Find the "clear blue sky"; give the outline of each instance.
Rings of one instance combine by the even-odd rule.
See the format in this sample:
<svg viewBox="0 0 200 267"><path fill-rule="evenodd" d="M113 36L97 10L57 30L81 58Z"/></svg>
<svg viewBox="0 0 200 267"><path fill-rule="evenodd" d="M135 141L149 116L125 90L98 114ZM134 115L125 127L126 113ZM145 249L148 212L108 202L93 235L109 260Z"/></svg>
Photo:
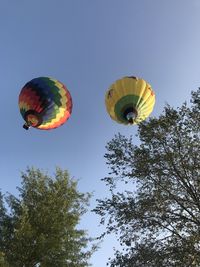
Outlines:
<svg viewBox="0 0 200 267"><path fill-rule="evenodd" d="M118 132L128 136L136 133L138 127L126 127L116 124L106 113L104 105L104 96L108 86L117 79L127 75L141 76L151 84L156 94L156 106L151 116L158 116L167 102L174 106L178 106L190 97L190 91L200 87L200 0L194 0L47 0L0 0L0 59L1 91L0 174L1 172L0 187L3 192L7 191L16 194L16 186L20 185L20 171L25 170L27 165L42 168L52 173L56 165L69 170L70 175L80 179L79 186L80 191L94 191L94 196L91 202L91 208L95 207L95 199L108 195L108 190L100 179L104 177L108 171L103 157L106 143ZM39 76L50 76L62 81L68 88L71 93L74 105L72 116L64 126L52 131L41 131L32 129L27 132L22 127L23 122L18 109L18 94L25 83L31 79ZM113 255L113 247L117 245L117 241L110 237L105 240L98 252L92 257L91 262L94 267L105 267L108 257ZM99 218L89 212L80 225L89 231L90 235L95 235L104 229L98 227Z"/></svg>

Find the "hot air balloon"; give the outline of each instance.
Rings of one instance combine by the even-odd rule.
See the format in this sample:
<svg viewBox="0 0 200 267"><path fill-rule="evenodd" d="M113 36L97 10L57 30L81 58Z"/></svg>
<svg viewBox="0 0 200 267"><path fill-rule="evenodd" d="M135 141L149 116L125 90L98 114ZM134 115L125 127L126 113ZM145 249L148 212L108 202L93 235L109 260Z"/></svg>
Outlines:
<svg viewBox="0 0 200 267"><path fill-rule="evenodd" d="M129 77L125 77L116 81L116 82L112 84L106 93L105 99L105 103L107 111L112 119L119 123L126 124L124 125L133 124L137 124L144 120L149 116L153 109L155 102L155 95L150 85L144 80L136 77L131 76Z"/></svg>
<svg viewBox="0 0 200 267"><path fill-rule="evenodd" d="M28 130L30 126L41 130L48 130L56 128L60 126L66 122L69 118L71 114L72 110L72 99L70 94L65 85L57 80L47 77L39 77L33 79L24 85L20 93L19 98L19 106L20 112L26 123L25 123L23 127Z"/></svg>

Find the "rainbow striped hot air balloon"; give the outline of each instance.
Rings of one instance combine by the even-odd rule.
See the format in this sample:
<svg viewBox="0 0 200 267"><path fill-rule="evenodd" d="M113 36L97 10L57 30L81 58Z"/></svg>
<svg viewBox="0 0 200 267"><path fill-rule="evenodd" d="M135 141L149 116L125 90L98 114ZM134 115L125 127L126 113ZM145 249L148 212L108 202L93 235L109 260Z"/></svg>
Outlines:
<svg viewBox="0 0 200 267"><path fill-rule="evenodd" d="M112 119L118 122L126 125L129 124L137 124L144 120L149 116L153 109L155 102L155 95L151 87L147 82L142 79L136 77L130 76L132 77L125 77L116 81L116 82L111 85L106 94L105 101L107 111Z"/></svg>
<svg viewBox="0 0 200 267"><path fill-rule="evenodd" d="M47 77L39 77L32 80L25 84L20 93L19 98L19 104L20 112L23 118L26 122L23 127L28 130L30 126L42 130L48 130L56 128L60 126L66 122L69 118L71 114L72 110L72 99L70 94L66 87L62 83L57 80Z"/></svg>

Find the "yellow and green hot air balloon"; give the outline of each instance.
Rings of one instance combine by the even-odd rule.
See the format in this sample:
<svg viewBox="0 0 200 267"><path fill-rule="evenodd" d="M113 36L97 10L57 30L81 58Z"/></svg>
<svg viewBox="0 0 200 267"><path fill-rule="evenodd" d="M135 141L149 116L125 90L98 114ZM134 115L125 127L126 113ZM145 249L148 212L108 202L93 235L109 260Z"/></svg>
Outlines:
<svg viewBox="0 0 200 267"><path fill-rule="evenodd" d="M116 82L111 85L106 94L105 98L105 102L107 111L112 119L118 122L126 125L131 124L137 124L144 120L149 116L153 109L155 102L155 95L150 85L145 80L135 77L131 76L129 77L125 77L116 81Z"/></svg>

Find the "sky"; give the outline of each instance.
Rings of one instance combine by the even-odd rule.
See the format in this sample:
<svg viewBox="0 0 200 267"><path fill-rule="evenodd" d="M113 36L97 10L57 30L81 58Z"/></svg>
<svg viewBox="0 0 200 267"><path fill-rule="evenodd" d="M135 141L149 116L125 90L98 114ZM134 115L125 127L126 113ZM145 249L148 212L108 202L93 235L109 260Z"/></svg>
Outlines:
<svg viewBox="0 0 200 267"><path fill-rule="evenodd" d="M196 90L200 85L200 0L83 0L0 0L0 63L1 85L1 99L0 112L1 116L0 147L0 187L2 191L17 194L16 187L21 185L20 172L26 170L26 166L34 166L53 173L56 166L67 169L71 176L79 180L78 188L82 192L93 192L90 209L94 208L96 204L95 200L108 196L108 189L101 180L109 172L103 157L106 151L105 146L118 132L127 136L137 134L137 126L131 127L126 127L111 120L106 111L104 102L105 92L114 81L125 76L138 76L150 83L156 95L156 104L151 116L159 116L166 102L175 107L180 106L185 100L189 101L191 90ZM73 100L73 110L70 119L61 127L51 131L42 131L34 129L26 131L22 128L23 120L19 112L18 103L18 96L25 83L34 78L41 76L48 76L59 80L64 83L70 92ZM109 256L113 256L113 247L118 247L118 243L115 237L111 236L105 239L100 248L91 259L92 267L105 267ZM99 226L100 218L89 211L81 222L80 227L88 230L89 235L95 236L103 232L103 228Z"/></svg>

